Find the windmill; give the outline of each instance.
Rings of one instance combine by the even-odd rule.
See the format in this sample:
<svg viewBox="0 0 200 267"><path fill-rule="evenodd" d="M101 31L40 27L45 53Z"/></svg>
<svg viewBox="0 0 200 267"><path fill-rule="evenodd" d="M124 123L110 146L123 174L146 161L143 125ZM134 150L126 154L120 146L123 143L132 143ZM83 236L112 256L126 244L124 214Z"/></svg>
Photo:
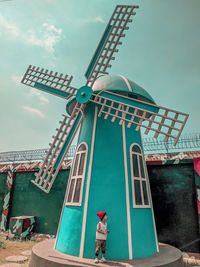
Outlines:
<svg viewBox="0 0 200 267"><path fill-rule="evenodd" d="M80 127L77 149L73 161L58 229L55 247L58 251L71 255L88 258L93 258L96 223L97 223L96 212L100 210L106 210L109 217L109 226L111 230L108 240L108 252L107 257L111 259L125 259L140 258L150 256L159 251L150 190L147 171L144 159L140 129L145 129L145 135L153 131L155 139L162 134L166 142L169 138L174 139L174 144L176 144L188 117L187 114L156 105L149 93L132 81L123 76L115 76L107 74L109 69L123 37L135 14L135 10L139 6L117 5L111 17L85 74L86 84L78 89L71 85L72 76L55 73L51 71L29 66L22 80L24 84L67 100L67 111L70 116L64 115L56 134L38 173L33 183L46 193L50 191L62 163L76 133Z"/></svg>

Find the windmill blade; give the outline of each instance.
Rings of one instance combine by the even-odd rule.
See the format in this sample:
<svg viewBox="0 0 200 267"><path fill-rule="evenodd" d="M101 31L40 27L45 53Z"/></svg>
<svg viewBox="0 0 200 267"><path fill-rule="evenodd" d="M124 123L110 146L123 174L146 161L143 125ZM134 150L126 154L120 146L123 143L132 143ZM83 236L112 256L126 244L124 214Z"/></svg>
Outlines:
<svg viewBox="0 0 200 267"><path fill-rule="evenodd" d="M160 135L164 135L164 141L167 142L169 137L175 140L173 145L176 145L185 124L187 120L189 115L185 113L180 112L160 106L159 106L142 101L110 92L106 91L102 91L89 101L96 103L101 106L98 115L100 118L103 114L105 119L110 118L113 123L117 118L120 124L126 122L126 126L129 128L133 125L137 125L136 130L140 130L141 127L145 129L145 135L152 131L154 132L154 137L156 138Z"/></svg>
<svg viewBox="0 0 200 267"><path fill-rule="evenodd" d="M21 83L43 91L57 96L63 98L68 99L72 96L74 96L77 90L76 88L70 86L73 77L68 75L58 74L57 72L53 73L53 71L45 70L38 67L36 68L35 66L29 65L29 66L23 78L22 79Z"/></svg>
<svg viewBox="0 0 200 267"><path fill-rule="evenodd" d="M136 14L133 10L139 7L137 6L123 5L117 5L110 19L103 35L100 41L91 61L85 74L87 81L87 85L92 86L94 82L99 75L103 75L108 74L107 69L111 67L110 61L115 59L112 54L119 52L118 51L117 47L122 44L121 38L125 37L124 31L128 29L127 24L133 21L132 20L131 17Z"/></svg>
<svg viewBox="0 0 200 267"><path fill-rule="evenodd" d="M83 112L85 106L77 103L70 117L64 116L64 120L60 121L61 125L59 129L56 129L57 133L55 137L53 136L54 139L52 144L50 144L50 148L45 159L44 160L39 172L35 174L36 177L34 181L31 182L48 194L51 188L63 161L69 149L75 135L82 121L84 116Z"/></svg>

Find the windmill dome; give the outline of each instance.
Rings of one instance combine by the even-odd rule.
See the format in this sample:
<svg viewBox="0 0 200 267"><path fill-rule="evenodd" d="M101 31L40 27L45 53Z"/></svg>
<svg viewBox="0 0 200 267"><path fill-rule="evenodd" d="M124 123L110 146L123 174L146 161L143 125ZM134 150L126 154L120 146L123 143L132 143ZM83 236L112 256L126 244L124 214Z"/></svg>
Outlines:
<svg viewBox="0 0 200 267"><path fill-rule="evenodd" d="M92 87L93 92L99 92L103 90L111 91L117 93L123 94L136 99L146 102L155 104L155 102L148 92L134 82L121 75L104 75L97 78ZM71 114L76 102L75 103L75 98L73 98L67 103L66 110L69 115Z"/></svg>
<svg viewBox="0 0 200 267"><path fill-rule="evenodd" d="M112 91L118 93L127 93L130 97L155 104L155 102L148 92L134 82L121 75L105 75L98 78L97 78L92 87L92 90L96 92L103 90Z"/></svg>

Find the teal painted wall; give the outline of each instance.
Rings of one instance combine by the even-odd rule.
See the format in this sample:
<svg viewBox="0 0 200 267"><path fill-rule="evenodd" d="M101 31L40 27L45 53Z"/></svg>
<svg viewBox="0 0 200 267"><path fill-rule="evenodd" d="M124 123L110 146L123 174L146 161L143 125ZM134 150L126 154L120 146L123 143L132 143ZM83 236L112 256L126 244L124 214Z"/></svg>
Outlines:
<svg viewBox="0 0 200 267"><path fill-rule="evenodd" d="M108 259L129 259L128 248L127 212L126 205L125 178L123 145L122 127L119 123L118 118L115 123L111 123L109 117L106 121L102 115L97 121L92 172L87 217L85 240L84 257L90 258L94 257L94 245L96 229L96 226L98 222L97 211L104 210L109 214L108 226L111 231L108 236L107 243L107 250L106 255ZM138 143L141 147L140 132L135 132L135 127L131 127L131 129L125 128L126 136L127 164L128 168L129 190L131 221L132 240L133 250L133 257L136 258L149 256L157 252L152 213L151 209L133 209L132 202L132 191L130 162L129 151L131 144ZM144 248L144 242L146 245Z"/></svg>
<svg viewBox="0 0 200 267"><path fill-rule="evenodd" d="M156 243L154 229L152 217L152 212L150 208L145 208L147 209L133 209L132 212L132 221L133 241L133 258L142 258L150 256L156 253L157 251L156 247Z"/></svg>
<svg viewBox="0 0 200 267"><path fill-rule="evenodd" d="M154 228L152 210L151 208L143 208L145 209L137 208L133 208L132 186L131 179L131 165L130 152L130 148L133 143L138 143L142 149L141 137L139 132L136 132L133 141L133 135L132 131L136 128L133 126L129 129L125 127L126 135L126 142L127 158L127 162L129 177L129 192L130 204L131 224L132 236L133 258L141 258L153 255L157 252L156 241L156 233ZM151 195L150 188L149 190L149 195ZM148 179L147 184L148 186ZM144 246L145 243L145 248Z"/></svg>
<svg viewBox="0 0 200 267"><path fill-rule="evenodd" d="M41 233L56 234L59 219L62 205L64 197L66 186L68 180L69 170L60 171L51 190L49 194L47 194L42 191L29 181L35 178L34 172L19 172L15 174L14 188L13 192L11 196L11 208L10 212L9 217L25 215L32 216L36 216L37 222L35 232Z"/></svg>
<svg viewBox="0 0 200 267"><path fill-rule="evenodd" d="M127 225L126 202L124 170L123 148L122 135L122 127L117 122L111 123L109 119L105 120L101 116L97 122L94 152L92 172L89 197L88 212L86 228L85 240L84 257L93 258L95 250L96 228L98 221L97 212L103 210L107 211L108 217L108 229L110 229L110 233L108 234L106 258L111 259L118 257L120 259L129 258L128 251L128 238Z"/></svg>
<svg viewBox="0 0 200 267"><path fill-rule="evenodd" d="M83 257L90 258L94 258L95 246L95 242L96 226L98 222L98 218L96 214L99 210L105 210L108 214L109 218L108 225L111 231L108 236L107 245L107 250L106 254L108 259L129 259L127 218L124 161L122 127L119 123L119 119L116 119L114 123L110 122L111 117L106 120L102 117L97 117L97 121L94 148L88 206L86 224L84 251ZM61 252L75 256L79 256L82 228L82 221L84 209L86 186L88 177L91 143L93 128L95 104L89 104L86 109L85 115L79 137L78 144L82 142L86 142L88 146L88 150L87 167L85 177L85 184L83 193L82 206L76 207L64 206L62 218L56 245L56 249ZM136 132L134 126L130 129L126 128L127 146L127 158L129 186L129 194L131 203L130 207L131 213L131 223L133 247L133 254L135 258L152 255L157 252L156 248L152 214L150 208L141 211L133 209L132 202L132 191L129 151L131 143L139 143L141 146L140 132ZM148 245L144 247L144 242ZM136 245L140 249L135 249ZM143 223L139 223L142 219ZM148 233L151 230L151 234Z"/></svg>
<svg viewBox="0 0 200 267"><path fill-rule="evenodd" d="M82 208L78 207L66 207L65 205L62 217L61 225L60 227L59 234L56 245L56 250L57 250L63 253L75 256L79 256L80 246L80 241L82 226Z"/></svg>
<svg viewBox="0 0 200 267"><path fill-rule="evenodd" d="M75 256L79 256L80 248L80 244L82 228L82 221L84 208L85 194L86 187L88 174L88 168L86 168L84 184L83 196L82 201L82 207L76 207L64 206L63 214L62 217L58 236L56 246L56 250L68 254ZM88 105L85 110L85 117L81 126L81 129L78 141L78 145L83 142L86 142L88 146L87 166L88 166L90 158L91 143L92 137L93 126L94 118L94 105Z"/></svg>

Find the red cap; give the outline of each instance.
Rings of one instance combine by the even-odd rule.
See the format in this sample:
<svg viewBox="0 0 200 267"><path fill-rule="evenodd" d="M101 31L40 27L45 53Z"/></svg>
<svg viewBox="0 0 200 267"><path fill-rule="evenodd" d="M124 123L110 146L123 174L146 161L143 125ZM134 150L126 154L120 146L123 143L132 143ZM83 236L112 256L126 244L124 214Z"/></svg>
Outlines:
<svg viewBox="0 0 200 267"><path fill-rule="evenodd" d="M106 213L105 211L101 211L97 212L97 216L101 219L99 220L102 220Z"/></svg>

